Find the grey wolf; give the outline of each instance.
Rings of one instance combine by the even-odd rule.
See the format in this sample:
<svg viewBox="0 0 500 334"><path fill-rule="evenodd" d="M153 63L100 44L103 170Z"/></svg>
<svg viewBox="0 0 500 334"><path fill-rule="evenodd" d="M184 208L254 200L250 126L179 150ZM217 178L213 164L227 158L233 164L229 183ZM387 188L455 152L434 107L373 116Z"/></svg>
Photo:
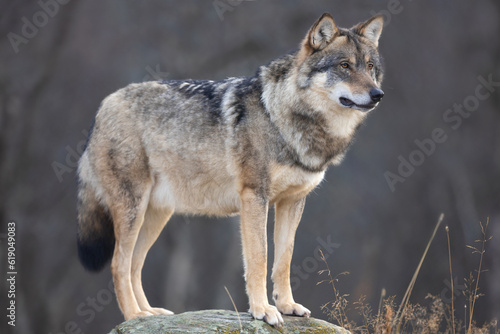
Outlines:
<svg viewBox="0 0 500 334"><path fill-rule="evenodd" d="M78 249L81 262L88 270L100 270L109 259L119 306L126 319L157 314L173 314L168 310L150 307L142 287L141 272L147 253L173 213L221 216L240 214L246 289L249 299L249 312L256 318L279 327L283 322L282 315L310 316L310 311L294 301L290 284L290 269L295 233L303 211L306 196L321 182L328 166L341 163L357 129L370 111L378 105L384 94L380 87L384 74L377 46L383 25L382 17L374 17L349 29L337 27L331 15L325 12L311 27L297 50L260 67L252 77L229 78L221 81L200 81L196 80L149 82L130 85L108 96L97 112L88 143L79 163L78 216ZM272 295L275 306L270 305L266 289L267 247L266 222L268 210L273 204L275 208L273 283Z"/></svg>

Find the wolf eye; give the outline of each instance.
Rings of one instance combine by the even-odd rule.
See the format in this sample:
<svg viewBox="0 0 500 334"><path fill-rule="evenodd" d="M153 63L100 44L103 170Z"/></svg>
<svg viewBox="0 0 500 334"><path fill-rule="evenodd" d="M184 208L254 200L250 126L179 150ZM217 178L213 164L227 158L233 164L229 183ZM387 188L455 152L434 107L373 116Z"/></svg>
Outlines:
<svg viewBox="0 0 500 334"><path fill-rule="evenodd" d="M340 66L345 69L349 68L349 64L347 62L343 62L339 64L341 65Z"/></svg>
<svg viewBox="0 0 500 334"><path fill-rule="evenodd" d="M368 66L368 70L369 68L370 70L374 68L374 64L370 62L369 62L367 66Z"/></svg>

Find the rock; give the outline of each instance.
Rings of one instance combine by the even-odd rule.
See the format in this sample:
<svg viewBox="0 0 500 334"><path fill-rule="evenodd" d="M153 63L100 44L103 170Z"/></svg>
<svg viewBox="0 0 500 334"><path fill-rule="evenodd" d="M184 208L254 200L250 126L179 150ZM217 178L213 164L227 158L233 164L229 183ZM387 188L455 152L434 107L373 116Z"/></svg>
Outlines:
<svg viewBox="0 0 500 334"><path fill-rule="evenodd" d="M134 334L145 333L149 334L192 333L200 334L215 333L252 333L267 334L265 333L321 334L325 333L332 334L342 334L349 333L348 331L322 320L311 318L284 316L284 326L281 328L275 328L262 321L253 319L249 313L237 313L233 311L221 310L207 310L203 311L189 312L170 316L161 315L139 318L128 321L119 325L108 334ZM238 314L241 321L242 330L240 332L240 323L238 319Z"/></svg>

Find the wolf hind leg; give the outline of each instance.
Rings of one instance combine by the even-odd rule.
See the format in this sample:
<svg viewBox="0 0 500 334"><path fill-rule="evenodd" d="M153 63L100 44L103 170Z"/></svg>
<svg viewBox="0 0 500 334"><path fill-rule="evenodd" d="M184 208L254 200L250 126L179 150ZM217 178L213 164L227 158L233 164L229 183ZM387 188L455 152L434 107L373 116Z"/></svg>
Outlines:
<svg viewBox="0 0 500 334"><path fill-rule="evenodd" d="M275 253L272 275L272 279L274 284L273 293L273 299L278 310L282 313L288 315L293 315L309 317L310 313L308 309L294 301L290 283L290 267L293 251L295 234L300 221L305 203L305 198L297 200L295 199L285 199L276 203L275 212L275 229L274 233Z"/></svg>
<svg viewBox="0 0 500 334"><path fill-rule="evenodd" d="M132 198L132 193L125 196L118 197L111 201L114 205L110 209L113 217L116 241L111 267L117 300L120 308L126 320L140 317L153 315L153 313L141 310L136 299L132 284L131 272L133 255L138 236L144 221L145 214L150 195L151 185L147 187L143 188L139 197Z"/></svg>
<svg viewBox="0 0 500 334"><path fill-rule="evenodd" d="M144 222L141 228L135 247L132 259L132 284L135 296L141 311L149 312L153 314L161 314L170 315L174 312L161 308L155 308L151 307L145 295L142 283L142 270L147 253L158 237L175 210L168 208L156 208L149 205L145 215Z"/></svg>

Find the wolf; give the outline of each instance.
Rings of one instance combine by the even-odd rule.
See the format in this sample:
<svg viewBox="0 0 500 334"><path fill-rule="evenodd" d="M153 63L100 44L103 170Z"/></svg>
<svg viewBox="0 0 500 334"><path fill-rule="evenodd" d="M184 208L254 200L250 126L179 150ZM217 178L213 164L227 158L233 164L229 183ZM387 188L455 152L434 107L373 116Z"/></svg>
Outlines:
<svg viewBox="0 0 500 334"><path fill-rule="evenodd" d="M383 27L383 17L375 16L348 29L338 27L328 12L316 20L296 50L258 68L254 76L231 78L219 81L197 80L171 80L130 84L105 98L96 114L87 145L78 165L78 255L84 267L97 272L111 259L111 268L118 304L126 320L144 316L173 313L164 309L151 307L143 291L141 273L146 255L173 213L217 216L240 215L242 247L249 311L254 317L275 326L283 325L283 314L309 317L311 311L294 301L290 284L290 269L295 235L304 207L306 196L323 180L327 167L341 162L359 126L385 95L381 88L383 76L382 59L378 52L378 43ZM267 214L272 205L275 210L274 242L275 248L272 273L274 306L269 303L266 284L267 272Z"/></svg>

